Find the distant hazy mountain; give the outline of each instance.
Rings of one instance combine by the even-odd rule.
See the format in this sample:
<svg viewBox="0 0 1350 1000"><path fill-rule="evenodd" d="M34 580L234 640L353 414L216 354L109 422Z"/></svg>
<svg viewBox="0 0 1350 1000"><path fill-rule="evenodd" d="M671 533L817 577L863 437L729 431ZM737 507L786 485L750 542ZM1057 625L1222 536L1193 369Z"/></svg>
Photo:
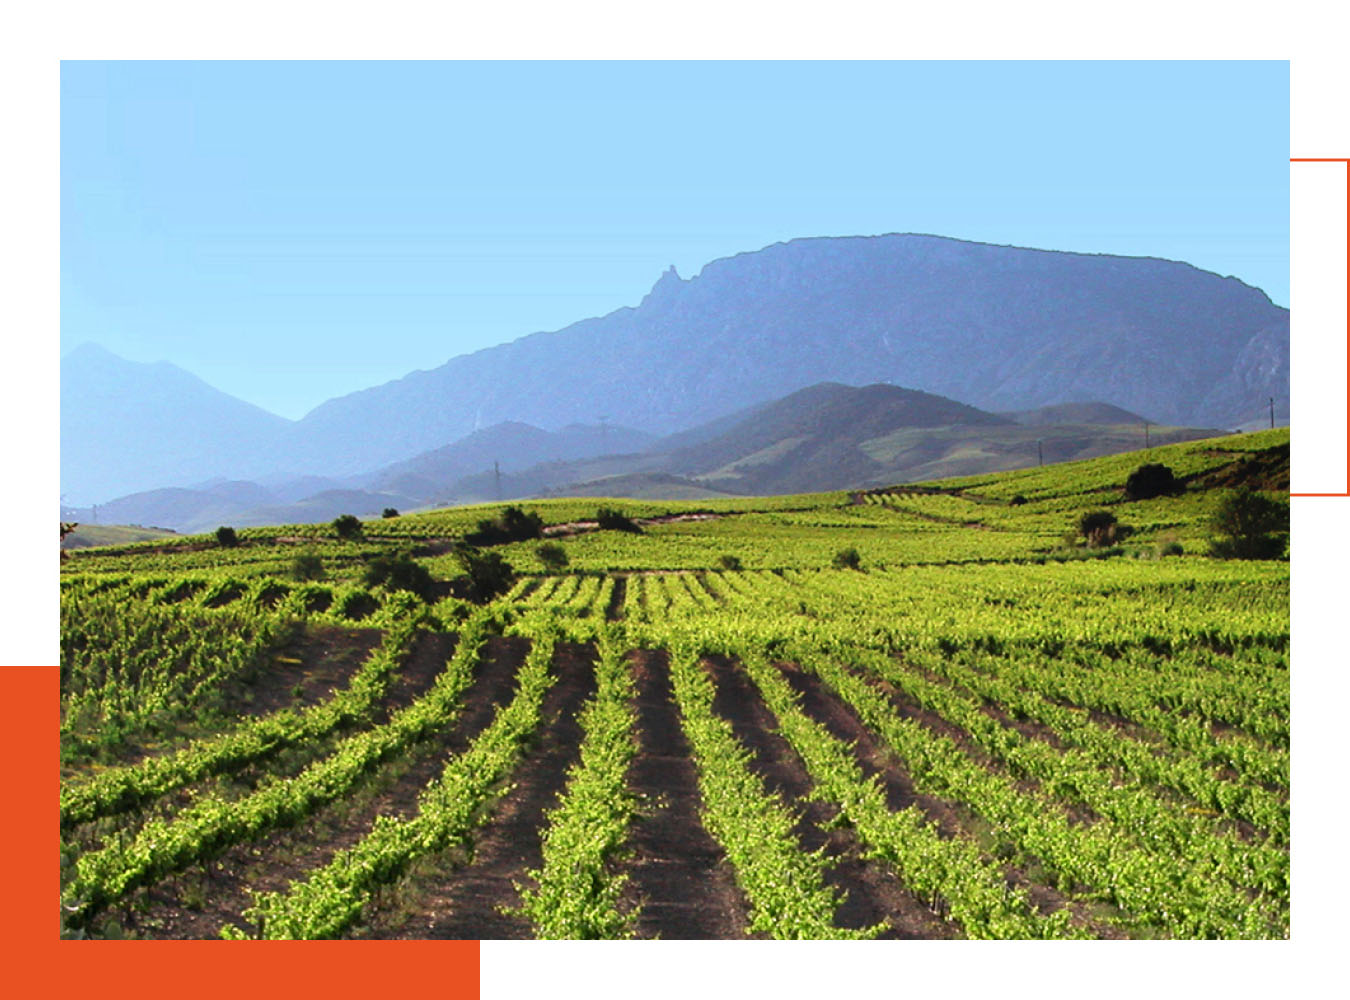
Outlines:
<svg viewBox="0 0 1350 1000"><path fill-rule="evenodd" d="M1029 410L999 414L1017 423L1026 426L1062 424L1143 424L1146 418L1118 407L1103 403L1074 402L1051 405Z"/></svg>
<svg viewBox="0 0 1350 1000"><path fill-rule="evenodd" d="M425 507L549 496L594 496L688 499L857 488L1022 467L1138 449L1145 444L1140 417L1104 404L1085 403L1020 414L1021 423L932 394L881 384L860 387L823 383L649 444L648 451L587 455L604 444L641 445L646 436L613 428L570 428L554 434L523 424L498 424L451 446L329 489L330 480L311 478L272 485L220 480L188 489L162 489L129 495L98 507L99 521L203 532L225 523L236 526L327 521L345 512L370 519L389 506L404 512ZM1149 440L1156 444L1212 436L1218 431L1150 425ZM497 472L486 467L496 454L513 455ZM68 511L62 517L88 522L92 511ZM543 455L550 460L524 467L530 455ZM569 448L583 457L562 460ZM1046 422L1057 413L1068 422Z"/></svg>
<svg viewBox="0 0 1350 1000"><path fill-rule="evenodd" d="M422 499L391 492L373 492L356 489L328 489L297 499L286 499L253 483L231 482L194 488L166 488L129 494L91 508L62 508L62 518L83 524L113 524L160 528L183 533L207 533L222 525L237 527L282 524L327 522L346 512L362 518L378 518L386 507L405 511L422 505Z"/></svg>
<svg viewBox="0 0 1350 1000"><path fill-rule="evenodd" d="M512 472L542 463L573 460L601 455L638 451L655 439L653 435L623 427L570 425L554 433L517 422L505 422L473 433L453 443L386 467L374 473L357 477L357 481L374 489L406 492L431 499L443 494L455 483L464 477L492 472L495 464L502 472Z"/></svg>
<svg viewBox="0 0 1350 1000"><path fill-rule="evenodd" d="M1078 399L1104 400L1164 423L1227 427L1258 416L1271 395L1282 405L1288 396L1288 312L1246 284L1173 261L1012 248L920 235L800 239L709 263L693 280L666 272L639 306L457 358L440 367L324 403L296 424L289 454L326 474L349 474L454 441L485 424L519 420L548 430L606 414L617 423L659 433L695 425L824 380L855 384L888 381L961 400L987 410L1023 410Z"/></svg>
<svg viewBox="0 0 1350 1000"><path fill-rule="evenodd" d="M291 422L213 388L200 379L167 362L140 363L124 360L93 344L82 345L62 359L60 370L61 448L60 452L61 490L72 504L86 504L133 491L183 485L240 469L258 468L258 452L272 448Z"/></svg>
<svg viewBox="0 0 1350 1000"><path fill-rule="evenodd" d="M717 494L772 494L864 487L1015 468L1133 450L1145 446L1140 417L1102 403L1073 404L1058 411L1062 422L1043 421L1057 412L1026 414L1028 425L928 393L881 384L858 388L825 382L652 443L646 452L538 465L502 478L501 496L507 499L534 496L631 496L674 499ZM1151 425L1149 441L1160 444L1221 434L1213 429ZM462 503L492 499L484 475L463 479L449 490L447 498Z"/></svg>

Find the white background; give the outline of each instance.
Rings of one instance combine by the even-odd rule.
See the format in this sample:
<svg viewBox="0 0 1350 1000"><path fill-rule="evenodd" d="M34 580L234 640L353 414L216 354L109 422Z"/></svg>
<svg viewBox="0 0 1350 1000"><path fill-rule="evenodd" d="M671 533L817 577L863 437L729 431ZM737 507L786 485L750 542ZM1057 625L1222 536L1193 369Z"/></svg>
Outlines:
<svg viewBox="0 0 1350 1000"><path fill-rule="evenodd" d="M1038 2L911 6L894 3L693 2L660 4L567 2L491 5L237 2L226 5L124 2L26 5L7 11L3 73L5 231L0 251L5 294L3 386L4 468L16 471L4 489L3 636L0 663L56 663L58 563L47 517L58 508L59 58L1073 58L1291 59L1291 156L1350 156L1344 33L1327 4L1137 2L1111 5ZM843 944L831 943L483 944L484 997L807 995L1043 996L1070 992L1115 997L1323 995L1345 981L1332 961L1341 938L1346 893L1342 754L1347 662L1343 638L1349 499L1298 499L1293 502L1294 884L1292 941L1247 943L1156 942L1064 944L944 942ZM1332 455L1306 447L1308 397L1332 396L1332 378L1319 390L1319 372L1345 373L1344 256L1335 290L1320 289L1319 255L1344 254L1344 234L1329 224L1303 224L1303 181L1296 171L1294 181L1294 411L1300 426L1296 475L1299 489L1344 490L1344 400L1317 408L1314 424L1339 425L1341 447Z"/></svg>

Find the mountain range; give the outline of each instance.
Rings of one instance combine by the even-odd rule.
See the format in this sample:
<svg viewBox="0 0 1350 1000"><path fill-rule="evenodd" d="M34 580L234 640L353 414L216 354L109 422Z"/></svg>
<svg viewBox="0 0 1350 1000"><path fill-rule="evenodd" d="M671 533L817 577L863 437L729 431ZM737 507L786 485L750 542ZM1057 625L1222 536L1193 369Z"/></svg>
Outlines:
<svg viewBox="0 0 1350 1000"><path fill-rule="evenodd" d="M658 439L623 428L570 427L555 433L514 422L482 430L457 443L363 476L338 481L310 478L265 486L253 482L214 481L190 489L168 488L133 494L100 506L98 511L69 511L69 519L148 525L190 532L208 531L223 523L235 526L329 521L343 512L373 518L390 506L398 510L554 495L691 499L857 488L1089 457L1142 447L1144 419L1104 403L994 415L933 394L882 384L858 387L821 383L685 432ZM1151 426L1149 440L1156 444L1212 436L1219 430ZM612 454L605 447L622 443L645 444L641 450ZM282 498L316 489L312 494L288 501ZM491 458L495 454L512 455L508 463ZM530 455L544 459L528 465Z"/></svg>
<svg viewBox="0 0 1350 1000"><path fill-rule="evenodd" d="M799 239L712 262L690 280L668 270L638 306L449 360L443 366L325 402L297 421L288 421L219 392L173 365L129 363L89 345L62 359L62 491L80 504L143 490L245 479L272 491L308 480L311 486L417 497L458 474L473 476L497 460L502 476L516 475L535 465L652 448L652 439L686 431L714 437L747 410L821 383L905 385L995 415L1091 399L1174 426L1234 428L1265 419L1268 398L1288 413L1288 314L1257 289L1179 262L994 246L929 235ZM765 485L795 481L763 471L744 479ZM676 439L662 446L670 454L696 442ZM661 475L693 475L679 464ZM506 437L472 441L474 431ZM816 461L798 450L792 462ZM755 467L775 467L762 455Z"/></svg>

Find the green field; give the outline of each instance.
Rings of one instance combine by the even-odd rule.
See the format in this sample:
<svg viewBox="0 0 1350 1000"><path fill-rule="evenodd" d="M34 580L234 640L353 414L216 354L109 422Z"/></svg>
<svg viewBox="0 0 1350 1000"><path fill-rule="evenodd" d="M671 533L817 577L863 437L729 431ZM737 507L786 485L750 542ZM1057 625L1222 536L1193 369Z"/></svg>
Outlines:
<svg viewBox="0 0 1350 1000"><path fill-rule="evenodd" d="M329 524L241 529L236 548L199 535L72 551L62 563L62 913L67 937L1286 938L1289 930L1289 561L1214 558L1212 518L1228 487L1246 485L1281 502L1287 489L1289 431L1279 429L1039 468L868 491L714 501L557 499L519 504L542 519L544 536L489 546L515 573L495 599L470 601L458 545L503 505L459 508L366 522L359 537L341 540ZM1178 494L1127 502L1124 481L1143 462L1165 463L1183 482ZM373 581L372 563L400 553L429 574L413 591ZM1109 510L1123 530L1097 549L1075 536L1080 516ZM597 530L597 507L619 507L641 531ZM562 548L567 566L550 570L538 549L546 538Z"/></svg>

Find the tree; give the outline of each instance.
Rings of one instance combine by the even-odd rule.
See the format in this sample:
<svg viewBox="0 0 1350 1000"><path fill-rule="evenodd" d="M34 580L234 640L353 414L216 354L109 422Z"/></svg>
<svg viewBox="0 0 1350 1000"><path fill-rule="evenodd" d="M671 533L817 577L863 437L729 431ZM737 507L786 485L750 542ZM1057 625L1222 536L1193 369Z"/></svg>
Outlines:
<svg viewBox="0 0 1350 1000"><path fill-rule="evenodd" d="M339 539L348 540L360 539L363 531L361 522L354 516L350 514L343 514L336 518L331 525Z"/></svg>
<svg viewBox="0 0 1350 1000"><path fill-rule="evenodd" d="M849 548L843 549L836 553L832 561L832 566L837 569L850 569L855 570L860 569L861 563L861 558L856 548Z"/></svg>
<svg viewBox="0 0 1350 1000"><path fill-rule="evenodd" d="M474 546L502 544L518 541L523 541L542 537L543 523L542 517L536 512L527 512L517 506L512 505L505 508L496 519L483 519L478 522L476 531L466 536L465 541Z"/></svg>
<svg viewBox="0 0 1350 1000"><path fill-rule="evenodd" d="M546 571L552 573L559 572L568 565L569 559L562 545L555 542L546 542L536 548L536 554Z"/></svg>
<svg viewBox="0 0 1350 1000"><path fill-rule="evenodd" d="M642 533L642 529L619 509L608 507L600 507L597 512L597 519L598 527L602 530L615 530L633 533Z"/></svg>
<svg viewBox="0 0 1350 1000"><path fill-rule="evenodd" d="M369 587L382 586L391 591L401 590L411 592L426 601L433 597L434 581L426 566L415 561L410 552L382 553L368 562L364 577L365 585Z"/></svg>
<svg viewBox="0 0 1350 1000"><path fill-rule="evenodd" d="M1088 548L1100 548L1112 545L1125 536L1126 530L1123 525L1119 524L1114 514L1105 510L1095 510L1082 513L1077 523L1077 531L1085 540Z"/></svg>
<svg viewBox="0 0 1350 1000"><path fill-rule="evenodd" d="M740 558L733 554L722 554L719 559L719 564L724 570L731 571L738 571L742 569L742 562Z"/></svg>
<svg viewBox="0 0 1350 1000"><path fill-rule="evenodd" d="M469 545L462 545L454 552L465 573L451 582L454 594L481 605L510 589L515 577L515 571L498 552L484 552Z"/></svg>
<svg viewBox="0 0 1350 1000"><path fill-rule="evenodd" d="M1139 467L1127 477L1124 493L1127 500L1142 500L1180 493L1184 488L1167 465L1151 463Z"/></svg>
<svg viewBox="0 0 1350 1000"><path fill-rule="evenodd" d="M382 518L387 519L398 517L398 509L391 507L386 507L382 513Z"/></svg>
<svg viewBox="0 0 1350 1000"><path fill-rule="evenodd" d="M1262 559L1278 558L1283 554L1285 543L1284 535L1289 531L1289 504L1281 503L1244 486L1227 492L1221 497L1209 521L1210 526L1217 536L1211 543L1211 554L1221 558Z"/></svg>
<svg viewBox="0 0 1350 1000"><path fill-rule="evenodd" d="M235 547L240 543L236 531L232 527L226 526L219 526L214 534L218 544L223 548L231 548Z"/></svg>

